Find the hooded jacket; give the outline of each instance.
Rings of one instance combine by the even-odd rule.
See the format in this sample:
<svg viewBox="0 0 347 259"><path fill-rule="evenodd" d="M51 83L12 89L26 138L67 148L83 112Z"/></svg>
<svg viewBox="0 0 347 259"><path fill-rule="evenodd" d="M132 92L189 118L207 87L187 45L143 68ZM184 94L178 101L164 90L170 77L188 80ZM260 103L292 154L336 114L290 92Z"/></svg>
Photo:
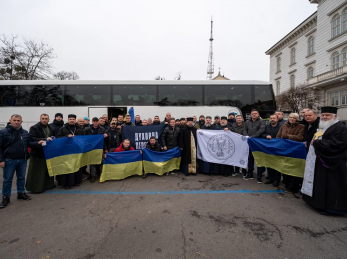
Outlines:
<svg viewBox="0 0 347 259"><path fill-rule="evenodd" d="M53 121L54 122L49 124L54 130L54 135L55 137L58 133L60 128L63 127L64 123L64 121L63 120L59 121L58 122L55 118Z"/></svg>

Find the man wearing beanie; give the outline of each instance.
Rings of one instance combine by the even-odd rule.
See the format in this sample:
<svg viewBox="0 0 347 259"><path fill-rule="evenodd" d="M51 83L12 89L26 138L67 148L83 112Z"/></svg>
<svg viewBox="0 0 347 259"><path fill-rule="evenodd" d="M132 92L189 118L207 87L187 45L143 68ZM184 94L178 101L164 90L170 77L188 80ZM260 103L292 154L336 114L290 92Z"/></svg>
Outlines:
<svg viewBox="0 0 347 259"><path fill-rule="evenodd" d="M55 116L55 120L54 118L53 123L49 124L54 130L54 136L56 136L58 134L59 130L64 124L63 118L63 114L61 113L56 113Z"/></svg>

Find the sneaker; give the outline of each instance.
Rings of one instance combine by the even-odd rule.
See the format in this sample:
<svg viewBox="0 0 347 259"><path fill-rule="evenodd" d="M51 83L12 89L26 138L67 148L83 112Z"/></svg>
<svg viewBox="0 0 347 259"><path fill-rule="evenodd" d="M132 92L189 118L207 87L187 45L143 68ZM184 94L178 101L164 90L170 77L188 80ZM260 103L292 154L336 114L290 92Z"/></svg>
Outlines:
<svg viewBox="0 0 347 259"><path fill-rule="evenodd" d="M261 178L257 178L257 182L258 184L262 184L262 179Z"/></svg>
<svg viewBox="0 0 347 259"><path fill-rule="evenodd" d="M279 183L277 182L275 182L271 185L274 187L279 187Z"/></svg>
<svg viewBox="0 0 347 259"><path fill-rule="evenodd" d="M29 196L23 191L24 192L18 193L17 198L19 200L29 200L32 198Z"/></svg>
<svg viewBox="0 0 347 259"><path fill-rule="evenodd" d="M235 177L239 175L239 173L233 173L232 176Z"/></svg>
<svg viewBox="0 0 347 259"><path fill-rule="evenodd" d="M275 182L272 180L268 180L263 183L265 184L271 184Z"/></svg>
<svg viewBox="0 0 347 259"><path fill-rule="evenodd" d="M245 180L250 180L254 178L252 176L251 178L248 174L247 176L242 178Z"/></svg>
<svg viewBox="0 0 347 259"><path fill-rule="evenodd" d="M253 174L251 175L247 174L248 179L253 179Z"/></svg>
<svg viewBox="0 0 347 259"><path fill-rule="evenodd" d="M149 175L147 173L143 173L142 178L144 179Z"/></svg>

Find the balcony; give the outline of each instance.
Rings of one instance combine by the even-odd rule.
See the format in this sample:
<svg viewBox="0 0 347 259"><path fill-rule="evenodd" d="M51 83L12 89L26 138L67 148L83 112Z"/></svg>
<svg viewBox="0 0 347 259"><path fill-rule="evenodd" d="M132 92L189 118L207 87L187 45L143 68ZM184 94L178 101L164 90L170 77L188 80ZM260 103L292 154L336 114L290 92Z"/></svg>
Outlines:
<svg viewBox="0 0 347 259"><path fill-rule="evenodd" d="M307 84L311 86L322 87L333 83L337 83L337 82L342 80L342 81L346 78L347 80L347 66L345 66L337 69L326 72L318 75L312 78L307 80Z"/></svg>

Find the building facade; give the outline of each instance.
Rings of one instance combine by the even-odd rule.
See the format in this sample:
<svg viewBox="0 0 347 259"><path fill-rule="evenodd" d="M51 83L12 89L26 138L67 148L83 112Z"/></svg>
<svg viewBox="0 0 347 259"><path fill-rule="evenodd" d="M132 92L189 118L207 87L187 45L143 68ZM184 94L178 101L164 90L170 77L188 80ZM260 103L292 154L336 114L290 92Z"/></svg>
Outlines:
<svg viewBox="0 0 347 259"><path fill-rule="evenodd" d="M295 87L299 85L303 85L316 87L321 90L324 97L323 105L330 105L339 107L338 115L342 121L347 121L347 0L310 0L308 4L317 4L317 11L310 16L298 26L268 50L266 54L270 56L270 81L273 85L275 94L277 95L291 87Z"/></svg>

